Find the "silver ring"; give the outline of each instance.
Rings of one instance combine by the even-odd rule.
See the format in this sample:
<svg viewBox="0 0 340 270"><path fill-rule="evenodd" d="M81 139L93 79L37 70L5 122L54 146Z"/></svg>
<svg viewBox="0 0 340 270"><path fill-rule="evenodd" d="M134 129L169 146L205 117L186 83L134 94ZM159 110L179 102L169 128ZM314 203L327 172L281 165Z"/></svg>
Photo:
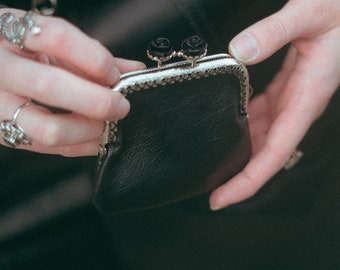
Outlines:
<svg viewBox="0 0 340 270"><path fill-rule="evenodd" d="M32 140L27 136L23 128L17 123L16 122L18 116L20 112L24 107L29 106L33 103L29 102L26 102L17 108L17 110L15 111L11 120L5 120L0 123L0 129L2 138L5 143L10 146L15 148L20 145L22 144L26 146L30 146L32 144Z"/></svg>
<svg viewBox="0 0 340 270"><path fill-rule="evenodd" d="M23 42L28 29L32 35L37 35L41 33L41 28L35 24L31 17L32 13L30 10L25 16L15 19L15 16L11 13L7 13L3 14L0 18L0 38L1 36L10 43L19 45L20 49L23 50L24 46Z"/></svg>
<svg viewBox="0 0 340 270"><path fill-rule="evenodd" d="M285 170L288 170L292 168L300 161L303 156L303 152L298 150L295 150L290 156L288 160L287 161L284 166Z"/></svg>

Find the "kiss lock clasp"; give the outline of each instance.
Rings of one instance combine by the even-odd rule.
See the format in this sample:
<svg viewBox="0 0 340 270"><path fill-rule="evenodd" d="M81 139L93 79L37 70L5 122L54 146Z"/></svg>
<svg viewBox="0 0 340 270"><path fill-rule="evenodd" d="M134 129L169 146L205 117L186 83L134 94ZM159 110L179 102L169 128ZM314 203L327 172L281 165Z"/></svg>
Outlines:
<svg viewBox="0 0 340 270"><path fill-rule="evenodd" d="M180 57L191 61L191 67L197 66L197 60L207 55L207 49L208 45L206 41L197 36L192 36L187 38L181 43L181 48L179 52L175 51L168 38L160 37L150 41L148 45L147 56L152 60L157 62L158 67L162 66L163 63L168 61L174 57Z"/></svg>

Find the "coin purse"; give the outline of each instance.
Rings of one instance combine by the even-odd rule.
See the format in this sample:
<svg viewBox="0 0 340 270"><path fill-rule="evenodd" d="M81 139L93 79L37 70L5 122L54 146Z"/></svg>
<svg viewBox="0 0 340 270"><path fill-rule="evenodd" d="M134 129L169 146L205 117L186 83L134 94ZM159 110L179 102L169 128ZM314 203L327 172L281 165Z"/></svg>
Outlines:
<svg viewBox="0 0 340 270"><path fill-rule="evenodd" d="M250 91L248 73L244 65L227 54L221 54L206 56L206 43L195 36L183 41L181 51L177 52L173 50L167 39L159 38L150 43L148 53L149 57L159 63L158 67L124 74L119 83L112 88L113 91L122 93L130 102L131 110L125 119L114 122L106 122L99 149L95 178L94 203L100 211L110 214L151 208L179 201L209 192L218 187L240 171L248 161L251 153L251 144L249 135L247 110ZM163 64L170 59L185 58L185 60Z"/></svg>

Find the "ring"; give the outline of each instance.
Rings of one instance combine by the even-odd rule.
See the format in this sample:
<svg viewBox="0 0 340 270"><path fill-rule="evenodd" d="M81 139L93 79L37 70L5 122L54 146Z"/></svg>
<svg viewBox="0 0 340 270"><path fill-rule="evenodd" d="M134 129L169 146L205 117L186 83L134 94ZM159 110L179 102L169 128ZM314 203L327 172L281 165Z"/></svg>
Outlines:
<svg viewBox="0 0 340 270"><path fill-rule="evenodd" d="M0 123L0 129L2 138L6 144L10 146L15 148L21 144L26 145L24 146L29 146L32 144L32 140L27 136L23 128L17 123L16 122L18 116L20 112L24 107L29 106L33 103L29 102L26 102L17 108L11 120L5 120Z"/></svg>
<svg viewBox="0 0 340 270"><path fill-rule="evenodd" d="M303 152L298 150L295 150L290 156L288 160L287 161L284 166L285 170L288 170L292 168L300 161L303 156Z"/></svg>
<svg viewBox="0 0 340 270"><path fill-rule="evenodd" d="M5 40L13 44L19 45L20 49L23 50L24 46L23 42L28 29L32 35L37 35L41 33L41 28L35 24L31 17L32 13L30 10L25 16L15 19L15 16L11 13L7 13L3 14L0 18L0 37L3 36Z"/></svg>

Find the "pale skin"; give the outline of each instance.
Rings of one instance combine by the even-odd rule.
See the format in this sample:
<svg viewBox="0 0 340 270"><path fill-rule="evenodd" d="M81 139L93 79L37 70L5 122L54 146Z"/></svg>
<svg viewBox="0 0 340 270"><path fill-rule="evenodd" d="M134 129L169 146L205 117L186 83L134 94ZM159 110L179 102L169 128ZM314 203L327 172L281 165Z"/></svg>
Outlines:
<svg viewBox="0 0 340 270"><path fill-rule="evenodd" d="M252 196L273 176L281 169L307 132L311 125L323 112L340 83L340 0L290 0L283 9L269 17L247 28L231 41L229 51L248 65L259 63L270 56L284 45L291 43L289 51L281 69L263 93L251 101L249 111L249 120L250 130L253 147L253 154L250 161L242 171L225 184L215 190L210 196L210 206L214 211L244 200ZM241 47L247 44L251 44L255 49L246 49L242 54ZM250 37L250 41L243 36Z"/></svg>
<svg viewBox="0 0 340 270"><path fill-rule="evenodd" d="M16 108L30 99L49 106L63 109L73 113L67 114L53 114L45 106L33 105L23 108L18 117L17 121L33 141L32 146L19 146L19 148L42 153L55 154L73 157L95 155L98 149L98 139L102 131L104 120L114 120L123 118L129 112L129 104L123 96L108 89L108 85L113 85L119 81L120 74L146 67L143 63L113 57L111 53L97 41L87 36L74 26L62 19L33 15L34 23L41 27L42 31L38 36L28 33L24 41L25 48L22 52L18 46L9 43L1 37L0 44L0 64L1 68L0 79L0 119L11 119ZM21 18L26 12L18 10L4 8L0 10L0 15L9 12ZM5 145L2 139L1 144Z"/></svg>
<svg viewBox="0 0 340 270"><path fill-rule="evenodd" d="M211 209L217 210L244 200L252 196L283 167L290 155L297 147L311 125L323 112L340 83L340 0L290 0L282 10L244 30L229 43L229 52L241 60L247 65L252 65L262 62L286 44L290 44L290 48L281 69L264 92L252 100L249 107L249 121L253 150L251 159L245 168L229 181L212 192L210 199ZM142 63L115 58L101 45L64 20L34 16L34 22L42 27L41 35L27 35L25 42L26 49L35 53L23 53L15 46L0 39L0 65L2 69L0 75L0 119L10 119L14 111L29 98L51 106L60 108L73 112L69 114L53 114L43 106L35 105L26 108L19 114L18 121L33 140L33 145L29 147L19 147L37 152L73 156L97 155L98 139L102 131L103 121L123 118L129 112L129 105L121 95L108 91L107 86L118 82L120 73L145 68ZM0 15L6 12L10 12L22 17L25 12L8 9L0 9Z"/></svg>

